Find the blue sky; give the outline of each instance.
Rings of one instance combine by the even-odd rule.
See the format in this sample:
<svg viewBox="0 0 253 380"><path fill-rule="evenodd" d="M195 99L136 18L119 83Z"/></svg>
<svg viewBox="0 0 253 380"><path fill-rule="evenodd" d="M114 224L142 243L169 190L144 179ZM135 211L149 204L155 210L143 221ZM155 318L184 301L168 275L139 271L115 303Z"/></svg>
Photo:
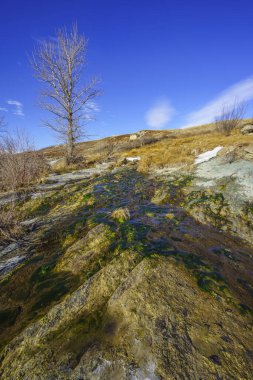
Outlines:
<svg viewBox="0 0 253 380"><path fill-rule="evenodd" d="M10 128L25 127L33 137L36 146L40 147L56 143L54 135L48 130L41 127L42 121L49 116L38 108L39 84L33 77L27 58L37 40L53 36L57 28L64 26L70 27L76 21L79 29L89 40L86 74L88 78L93 75L101 77L103 94L97 101L99 111L96 115L96 119L87 126L88 134L96 138L116 134L127 133L143 129L177 128L207 122L213 118L224 103L229 104L237 100L245 100L251 104L253 97L253 2L248 0L201 0L182 1L158 0L154 1L122 0L52 0L34 1L3 0L1 4L0 21L0 114L5 116ZM248 106L248 115L253 115L253 105Z"/></svg>

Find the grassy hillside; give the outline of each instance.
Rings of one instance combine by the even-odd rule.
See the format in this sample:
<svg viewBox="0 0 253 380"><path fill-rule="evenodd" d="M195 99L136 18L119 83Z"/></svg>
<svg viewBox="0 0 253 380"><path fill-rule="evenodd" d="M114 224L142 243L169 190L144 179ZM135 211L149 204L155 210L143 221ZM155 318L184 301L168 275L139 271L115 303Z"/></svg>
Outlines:
<svg viewBox="0 0 253 380"><path fill-rule="evenodd" d="M153 131L149 130L145 131L143 135L134 140L130 140L130 135L121 135L93 141L82 142L78 144L76 149L77 155L84 159L83 164L90 165L99 162L110 160L117 160L123 157L140 156L139 170L146 172L151 168L162 168L167 165L192 164L196 156L206 151L219 146L236 149L253 141L253 135L242 135L239 128L233 131L230 136L226 136L216 130L215 124L207 124L207 125L181 130L175 130ZM49 159L63 158L64 152L63 146L53 146L55 147L46 148L40 151ZM244 123L251 121L247 119Z"/></svg>
<svg viewBox="0 0 253 380"><path fill-rule="evenodd" d="M49 379L70 380L191 379L234 379L251 380L253 369L252 357L253 321L253 137L241 135L239 129L228 136L221 135L212 124L191 129L172 131L146 131L132 135L116 136L100 140L80 143L76 150L81 159L73 168L63 166L39 183L17 193L14 201L4 194L0 212L7 212L14 206L18 232L14 239L0 241L0 377L4 380L32 380ZM193 165L196 155L218 146L225 147L218 156L203 164ZM60 145L41 150L48 161L62 158L64 151ZM130 164L124 159L131 156L140 156L141 160Z"/></svg>

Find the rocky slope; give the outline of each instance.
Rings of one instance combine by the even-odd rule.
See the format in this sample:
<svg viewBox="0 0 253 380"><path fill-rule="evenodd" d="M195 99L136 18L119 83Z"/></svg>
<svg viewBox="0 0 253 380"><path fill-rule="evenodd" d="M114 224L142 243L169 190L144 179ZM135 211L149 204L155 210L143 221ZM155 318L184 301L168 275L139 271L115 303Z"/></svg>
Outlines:
<svg viewBox="0 0 253 380"><path fill-rule="evenodd" d="M51 176L45 184L32 190L17 206L26 229L26 238L2 249L0 256L1 296L0 307L0 376L2 380L74 379L151 379L252 379L253 367L253 236L252 161L243 158L231 164L216 157L191 169L170 170L165 168L146 174L138 172L135 164L112 168L108 165L100 165L95 169L85 170L66 175Z"/></svg>

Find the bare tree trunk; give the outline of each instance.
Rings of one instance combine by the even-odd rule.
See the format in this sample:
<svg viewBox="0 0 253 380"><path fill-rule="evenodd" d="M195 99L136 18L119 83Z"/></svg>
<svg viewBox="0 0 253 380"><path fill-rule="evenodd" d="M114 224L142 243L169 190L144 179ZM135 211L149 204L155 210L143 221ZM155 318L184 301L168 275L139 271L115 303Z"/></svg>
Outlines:
<svg viewBox="0 0 253 380"><path fill-rule="evenodd" d="M71 115L69 120L68 127L68 131L67 148L67 163L68 165L72 163L74 160L74 146L75 140L74 142L73 125L73 119Z"/></svg>

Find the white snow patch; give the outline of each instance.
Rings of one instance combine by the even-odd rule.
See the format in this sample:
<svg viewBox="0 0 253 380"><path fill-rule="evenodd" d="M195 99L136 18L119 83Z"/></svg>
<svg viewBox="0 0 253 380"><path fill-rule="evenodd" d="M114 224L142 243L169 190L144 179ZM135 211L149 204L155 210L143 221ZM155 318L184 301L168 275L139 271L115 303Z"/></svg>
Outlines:
<svg viewBox="0 0 253 380"><path fill-rule="evenodd" d="M141 159L138 155L137 157L127 157L126 160L131 162L138 161Z"/></svg>
<svg viewBox="0 0 253 380"><path fill-rule="evenodd" d="M217 154L223 147L217 146L219 147L217 147L210 151L205 152L199 155L195 160L195 164L199 164L210 160L212 158L216 156Z"/></svg>

